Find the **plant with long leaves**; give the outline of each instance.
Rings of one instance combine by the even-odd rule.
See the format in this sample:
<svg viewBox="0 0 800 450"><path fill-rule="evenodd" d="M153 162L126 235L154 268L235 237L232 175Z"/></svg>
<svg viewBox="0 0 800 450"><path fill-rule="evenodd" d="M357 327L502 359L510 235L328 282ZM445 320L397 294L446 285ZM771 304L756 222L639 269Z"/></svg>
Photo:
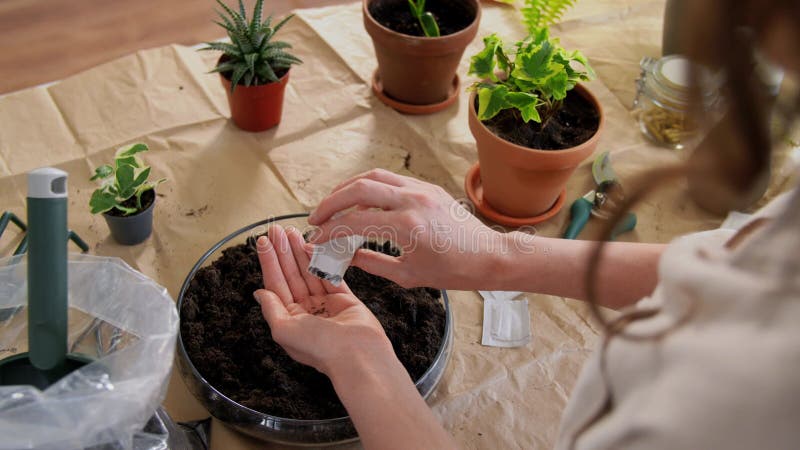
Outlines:
<svg viewBox="0 0 800 450"><path fill-rule="evenodd" d="M153 189L166 180L148 181L151 170L137 154L148 151L147 144L137 143L126 147L122 147L116 151L113 165L106 164L96 168L95 173L89 180L102 180L100 187L94 191L89 203L93 214L104 213L116 209L122 212L125 216L139 212L143 210L141 200L142 194ZM135 196L135 207L125 206L124 203Z"/></svg>
<svg viewBox="0 0 800 450"><path fill-rule="evenodd" d="M543 28L547 28L556 23L562 18L564 13L578 1L576 0L524 0L524 5L520 10L523 17L523 21L530 34L535 34Z"/></svg>
<svg viewBox="0 0 800 450"><path fill-rule="evenodd" d="M426 37L440 37L440 30L437 21L431 12L425 11L425 6L426 0L408 0L409 6L413 15L418 21Z"/></svg>
<svg viewBox="0 0 800 450"><path fill-rule="evenodd" d="M484 38L484 49L472 57L469 73L482 79L472 85L471 89L477 92L478 102L478 119L483 120L491 119L503 110L513 109L525 123L532 121L542 123L542 128L546 127L550 119L557 113L568 93L578 82L592 80L595 75L586 57L579 51L568 51L563 48L557 38L550 38L548 28L542 28L523 40L515 43L512 48L506 48L501 38L494 34ZM576 68L577 64L583 68Z"/></svg>
<svg viewBox="0 0 800 450"><path fill-rule="evenodd" d="M247 14L243 1L239 0L239 11L235 11L220 0L216 1L224 10L217 12L222 21L214 22L225 29L231 42L209 42L200 50L214 50L223 52L224 56L212 71L228 75L231 81L231 93L239 83L247 86L264 84L279 81L278 73L289 68L294 64L301 64L301 60L287 51L291 46L288 42L272 40L275 35L294 15L289 15L273 27L271 15L262 22L263 0L257 0L251 17L248 22Z"/></svg>

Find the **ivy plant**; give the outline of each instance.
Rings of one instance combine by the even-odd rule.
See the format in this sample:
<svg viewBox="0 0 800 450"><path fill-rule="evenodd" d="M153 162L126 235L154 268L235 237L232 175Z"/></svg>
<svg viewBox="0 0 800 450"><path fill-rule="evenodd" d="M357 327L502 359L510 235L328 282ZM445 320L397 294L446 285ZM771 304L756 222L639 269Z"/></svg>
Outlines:
<svg viewBox="0 0 800 450"><path fill-rule="evenodd" d="M93 214L104 213L116 209L122 212L125 216L139 212L143 210L141 199L142 194L153 189L158 185L167 180L147 181L151 171L150 166L146 166L138 154L149 150L147 144L137 143L130 146L117 149L113 164L107 164L96 168L95 173L90 179L91 181L100 180L102 184L93 193L89 203ZM135 207L127 206L126 202L131 198L135 198Z"/></svg>
<svg viewBox="0 0 800 450"><path fill-rule="evenodd" d="M512 108L526 124L531 120L542 124L542 128L546 127L549 121L560 109L567 94L577 83L592 80L596 76L586 57L578 50L568 51L561 46L559 39L551 37L548 26L541 26L559 18L563 11L560 7L552 6L535 13L522 8L524 21L529 28L528 37L507 47L502 39L495 34L483 38L485 48L471 58L469 74L481 78L469 88L476 91L478 99L478 118L484 121L492 118L502 111ZM556 5L571 3L563 0L525 0L531 9L538 3Z"/></svg>
<svg viewBox="0 0 800 450"><path fill-rule="evenodd" d="M225 55L211 72L227 73L231 81L231 93L240 83L246 86L265 84L280 80L275 73L289 68L295 64L301 64L301 60L287 51L291 46L288 42L272 40L275 35L294 15L288 16L272 27L272 16L267 17L262 23L263 0L257 0L249 22L243 1L239 0L239 11L235 11L220 0L216 0L225 12L216 11L222 20L216 23L225 29L231 42L208 42L201 50L212 50L221 51Z"/></svg>
<svg viewBox="0 0 800 450"><path fill-rule="evenodd" d="M431 12L425 12L425 6L426 0L408 0L409 6L413 15L418 21L426 37L440 37L440 32L437 21Z"/></svg>

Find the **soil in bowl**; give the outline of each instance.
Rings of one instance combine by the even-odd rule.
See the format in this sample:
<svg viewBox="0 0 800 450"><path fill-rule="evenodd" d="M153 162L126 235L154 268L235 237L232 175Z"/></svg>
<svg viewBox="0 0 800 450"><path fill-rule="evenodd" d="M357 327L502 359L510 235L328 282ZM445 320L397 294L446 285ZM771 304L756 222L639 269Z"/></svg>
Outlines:
<svg viewBox="0 0 800 450"><path fill-rule="evenodd" d="M412 14L407 0L381 0L370 3L369 12L375 20L385 27L402 34L424 37L424 33L418 21ZM440 35L443 36L455 33L469 26L475 18L475 11L470 11L466 3L453 0L427 0L426 5L426 11L431 12L440 28Z"/></svg>
<svg viewBox="0 0 800 450"><path fill-rule="evenodd" d="M141 194L141 202L142 208L133 215L141 213L142 211L146 211L155 199L155 193L154 189L150 189ZM137 208L136 199L135 195L122 203L122 206L130 208ZM116 217L126 217L122 211L116 208L112 208L112 209L106 212L105 214Z"/></svg>
<svg viewBox="0 0 800 450"><path fill-rule="evenodd" d="M197 272L185 294L181 312L181 336L190 359L201 375L220 392L240 404L263 413L285 418L315 420L343 417L347 415L327 377L314 369L296 362L272 339L269 328L252 296L253 291L263 286L254 241L251 237L247 243L226 249L220 258ZM414 380L419 379L433 362L444 334L445 314L438 290L427 288L405 289L386 279L369 274L352 266L345 275L345 280L354 293L377 317L392 343L398 357ZM369 248L393 255L398 253L388 244L366 243Z"/></svg>
<svg viewBox="0 0 800 450"><path fill-rule="evenodd" d="M568 92L560 110L549 121L544 130L539 122L530 121L526 124L517 110L513 109L507 109L502 111L493 118L483 122L491 132L505 140L527 148L546 150L559 150L574 147L588 140L597 132L599 125L599 116L598 112L591 102L573 90ZM476 112L478 107L476 96L475 104Z"/></svg>

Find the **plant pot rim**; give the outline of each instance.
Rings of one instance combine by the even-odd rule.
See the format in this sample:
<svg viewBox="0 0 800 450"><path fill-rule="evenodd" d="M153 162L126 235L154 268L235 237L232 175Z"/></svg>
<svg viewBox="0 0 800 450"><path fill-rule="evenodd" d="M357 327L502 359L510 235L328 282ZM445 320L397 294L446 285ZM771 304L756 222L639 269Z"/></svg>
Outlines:
<svg viewBox="0 0 800 450"><path fill-rule="evenodd" d="M153 192L153 200L148 207L133 214L125 216L119 216L111 215L106 212L102 213L102 215L113 220L127 219L133 218L145 213L150 210L154 207L157 199L157 194L154 187Z"/></svg>
<svg viewBox="0 0 800 450"><path fill-rule="evenodd" d="M477 28L481 15L481 9L480 0L459 0L467 3L475 4L476 11L474 19L465 27L454 33L438 37L416 36L406 34L398 32L386 27L373 18L369 12L368 5L373 2L378 0L362 0L362 10L365 20L375 29L387 34L396 38L412 40L413 41L432 42L441 42L447 40L456 40L471 33L473 28ZM371 28L368 25L367 30L370 35ZM469 38L470 42L473 39Z"/></svg>
<svg viewBox="0 0 800 450"><path fill-rule="evenodd" d="M501 141L505 145L517 151L525 152L542 155L561 156L571 153L580 152L586 147L594 145L600 138L602 129L604 128L605 118L604 112L600 103L587 87L583 83L578 83L573 90L581 95L592 103L598 113L598 125L597 129L590 139L571 147L563 149L538 149L519 145L504 139L493 132L478 118L475 109L475 102L476 92L473 90L470 95L468 106L469 114L469 124L473 134L476 134L476 128L496 141Z"/></svg>

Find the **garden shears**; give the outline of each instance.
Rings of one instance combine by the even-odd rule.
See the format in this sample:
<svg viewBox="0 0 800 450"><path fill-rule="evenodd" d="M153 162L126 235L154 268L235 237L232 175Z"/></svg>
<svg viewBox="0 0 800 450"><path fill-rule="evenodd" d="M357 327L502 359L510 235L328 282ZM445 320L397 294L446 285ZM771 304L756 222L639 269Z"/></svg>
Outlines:
<svg viewBox="0 0 800 450"><path fill-rule="evenodd" d="M575 239L589 220L591 215L606 220L612 217L612 213L608 211L624 198L621 186L611 165L610 157L608 152L602 152L594 161L592 165L592 175L597 186L583 196L574 201L570 209L570 221L563 237L567 239ZM627 213L624 219L616 225L612 233L611 240L615 239L618 235L634 229L637 221L635 214Z"/></svg>

